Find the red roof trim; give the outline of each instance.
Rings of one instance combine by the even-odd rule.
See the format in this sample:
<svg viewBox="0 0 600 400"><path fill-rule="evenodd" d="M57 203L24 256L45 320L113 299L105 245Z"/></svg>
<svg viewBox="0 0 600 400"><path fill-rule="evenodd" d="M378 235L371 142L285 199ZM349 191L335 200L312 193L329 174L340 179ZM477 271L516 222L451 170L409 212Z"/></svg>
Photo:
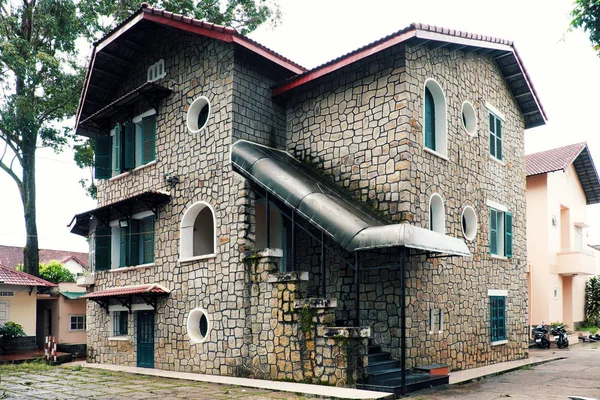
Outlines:
<svg viewBox="0 0 600 400"><path fill-rule="evenodd" d="M56 287L57 285L48 281L20 271L4 266L0 266L0 283L6 285L29 286L37 286Z"/></svg>
<svg viewBox="0 0 600 400"><path fill-rule="evenodd" d="M158 284L147 284L149 285L130 286L113 288L89 293L78 298L83 299L91 299L105 297L114 297L126 295L145 294L152 294L156 295L161 294L169 294L170 291Z"/></svg>
<svg viewBox="0 0 600 400"><path fill-rule="evenodd" d="M176 20L171 18L167 18L161 15L152 14L145 12L142 17L143 19L151 21L193 33L205 36L229 43L233 41L232 34L230 33L222 33L216 30L208 29L201 25L193 24L189 22L187 23L180 20Z"/></svg>
<svg viewBox="0 0 600 400"><path fill-rule="evenodd" d="M368 46L356 52L320 67L318 67L296 78L293 78L288 82L273 90L273 96L277 96L294 88L302 85L308 82L328 74L369 56L393 46L415 36L415 30L405 32L390 39L377 44L373 46Z"/></svg>

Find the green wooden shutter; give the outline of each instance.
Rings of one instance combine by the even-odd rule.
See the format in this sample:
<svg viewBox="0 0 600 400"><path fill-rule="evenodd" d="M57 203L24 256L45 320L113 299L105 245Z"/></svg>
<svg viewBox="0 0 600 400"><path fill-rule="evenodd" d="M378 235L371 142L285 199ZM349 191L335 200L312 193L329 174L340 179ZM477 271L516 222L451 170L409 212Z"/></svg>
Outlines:
<svg viewBox="0 0 600 400"><path fill-rule="evenodd" d="M129 265L129 245L128 247L129 241L129 228L120 228L120 257L119 266L124 267Z"/></svg>
<svg viewBox="0 0 600 400"><path fill-rule="evenodd" d="M136 132L135 125L131 122L126 122L123 127L124 134L123 145L123 170L130 170L135 168L135 155L136 151L135 146L135 140Z"/></svg>
<svg viewBox="0 0 600 400"><path fill-rule="evenodd" d="M504 216L504 244L505 256L509 258L513 256L513 216L509 213L505 213Z"/></svg>
<svg viewBox="0 0 600 400"><path fill-rule="evenodd" d="M111 136L97 136L95 139L95 179L109 179L111 176Z"/></svg>
<svg viewBox="0 0 600 400"><path fill-rule="evenodd" d="M109 270L111 267L111 227L99 226L95 230L95 268L97 271L104 270Z"/></svg>
<svg viewBox="0 0 600 400"><path fill-rule="evenodd" d="M116 125L114 129L115 133L112 144L113 150L114 167L114 171L118 174L122 171L122 167L121 163L122 159L122 144L121 125Z"/></svg>
<svg viewBox="0 0 600 400"><path fill-rule="evenodd" d="M498 254L498 226L497 211L494 209L490 209L490 240L489 238L490 244L490 253L496 255Z"/></svg>
<svg viewBox="0 0 600 400"><path fill-rule="evenodd" d="M502 123L500 119L496 117L496 157L500 160L502 160L502 130Z"/></svg>
<svg viewBox="0 0 600 400"><path fill-rule="evenodd" d="M492 342L497 341L497 335L498 337L497 330L498 326L497 325L498 320L497 319L497 306L496 301L497 297L493 296L489 298L490 300L490 338Z"/></svg>
<svg viewBox="0 0 600 400"><path fill-rule="evenodd" d="M156 125L156 115L152 115L142 119L142 164L144 164L155 160L155 147Z"/></svg>
<svg viewBox="0 0 600 400"><path fill-rule="evenodd" d="M489 126L490 154L495 157L496 155L496 146L495 125L495 120L494 116L490 112L489 117Z"/></svg>
<svg viewBox="0 0 600 400"><path fill-rule="evenodd" d="M428 88L425 88L425 112L424 125L425 137L425 147L435 150L436 149L435 136L435 104L433 96Z"/></svg>
<svg viewBox="0 0 600 400"><path fill-rule="evenodd" d="M154 216L150 216L150 217L142 219L140 222L140 229L143 239L143 263L150 263L154 262Z"/></svg>
<svg viewBox="0 0 600 400"><path fill-rule="evenodd" d="M140 264L140 256L139 258L140 252L140 220L131 220L130 223L129 247L130 261L130 265L136 265Z"/></svg>
<svg viewBox="0 0 600 400"><path fill-rule="evenodd" d="M506 340L505 317L505 297L499 296L497 299L497 321L498 319L497 328L497 340Z"/></svg>

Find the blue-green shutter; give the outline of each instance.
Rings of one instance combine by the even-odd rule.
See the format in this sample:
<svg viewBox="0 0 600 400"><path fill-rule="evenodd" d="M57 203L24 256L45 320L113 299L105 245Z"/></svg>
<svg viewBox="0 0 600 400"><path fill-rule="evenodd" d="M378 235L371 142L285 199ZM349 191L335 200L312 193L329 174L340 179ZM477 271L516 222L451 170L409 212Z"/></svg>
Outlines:
<svg viewBox="0 0 600 400"><path fill-rule="evenodd" d="M490 209L490 239L489 237L490 245L490 253L496 255L498 254L498 226L497 211L494 209Z"/></svg>
<svg viewBox="0 0 600 400"><path fill-rule="evenodd" d="M505 340L506 338L506 332L505 309L505 297L501 296L499 296L497 300L498 308L498 340Z"/></svg>
<svg viewBox="0 0 600 400"><path fill-rule="evenodd" d="M108 179L112 176L111 165L111 136L97 136L95 139L95 179Z"/></svg>
<svg viewBox="0 0 600 400"><path fill-rule="evenodd" d="M496 133L495 131L496 137L496 155L495 155L497 159L502 160L503 153L502 150L502 123L500 119L496 117Z"/></svg>
<svg viewBox="0 0 600 400"><path fill-rule="evenodd" d="M135 168L135 152L136 154L135 141L136 132L135 125L131 122L126 122L123 126L123 158L123 170L130 170Z"/></svg>
<svg viewBox="0 0 600 400"><path fill-rule="evenodd" d="M435 150L436 149L435 136L435 104L433 96L428 88L425 88L425 110L424 114L425 116L424 121L425 143L425 147Z"/></svg>
<svg viewBox="0 0 600 400"><path fill-rule="evenodd" d="M495 125L495 120L494 116L490 112L489 117L489 136L490 154L495 157L496 155L496 146Z"/></svg>
<svg viewBox="0 0 600 400"><path fill-rule="evenodd" d="M504 238L504 244L505 256L509 258L513 256L513 219L512 214L508 213L504 213L504 231L505 229Z"/></svg>
<svg viewBox="0 0 600 400"><path fill-rule="evenodd" d="M144 164L155 160L155 147L156 125L156 115L152 115L142 119L142 164Z"/></svg>
<svg viewBox="0 0 600 400"><path fill-rule="evenodd" d="M150 217L142 219L140 222L140 230L143 240L143 249L142 253L143 259L142 263L150 263L154 262L154 216L150 216Z"/></svg>
<svg viewBox="0 0 600 400"><path fill-rule="evenodd" d="M98 271L105 270L109 270L111 267L111 227L99 226L95 230L94 241L95 239L95 269Z"/></svg>
<svg viewBox="0 0 600 400"><path fill-rule="evenodd" d="M505 309L505 296L490 296L490 337L492 342L498 341L506 339L506 332Z"/></svg>
<svg viewBox="0 0 600 400"><path fill-rule="evenodd" d="M120 257L119 266L124 267L129 265L129 228L120 228Z"/></svg>
<svg viewBox="0 0 600 400"><path fill-rule="evenodd" d="M122 144L121 125L116 125L114 129L115 133L113 137L112 145L113 149L114 165L114 170L117 174L122 171L122 167L121 162L123 157L122 152Z"/></svg>
<svg viewBox="0 0 600 400"><path fill-rule="evenodd" d="M140 250L140 220L130 220L129 237L129 265L136 265L140 264L140 256L139 258Z"/></svg>

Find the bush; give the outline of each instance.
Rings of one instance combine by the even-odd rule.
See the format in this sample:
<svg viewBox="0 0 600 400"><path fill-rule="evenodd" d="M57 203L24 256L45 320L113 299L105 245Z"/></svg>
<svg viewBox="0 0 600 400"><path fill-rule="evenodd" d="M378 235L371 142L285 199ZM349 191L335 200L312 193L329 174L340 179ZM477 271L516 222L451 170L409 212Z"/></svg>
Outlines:
<svg viewBox="0 0 600 400"><path fill-rule="evenodd" d="M585 303L584 308L585 316L585 320L588 324L597 326L600 325L600 279L597 277L592 277L586 282L585 295Z"/></svg>
<svg viewBox="0 0 600 400"><path fill-rule="evenodd" d="M13 339L17 337L21 337L26 335L21 325L12 321L8 321L2 326L0 326L0 335L3 341Z"/></svg>
<svg viewBox="0 0 600 400"><path fill-rule="evenodd" d="M59 262L54 259L46 264L40 264L39 273L40 271L40 278L41 278L56 284L63 282L75 282L75 275L67 269Z"/></svg>

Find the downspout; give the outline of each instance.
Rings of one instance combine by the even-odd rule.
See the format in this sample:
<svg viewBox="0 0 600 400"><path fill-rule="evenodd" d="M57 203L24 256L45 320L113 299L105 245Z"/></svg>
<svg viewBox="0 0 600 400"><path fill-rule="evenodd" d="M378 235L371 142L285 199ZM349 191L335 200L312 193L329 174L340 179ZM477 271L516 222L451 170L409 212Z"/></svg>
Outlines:
<svg viewBox="0 0 600 400"><path fill-rule="evenodd" d="M402 247L400 254L400 287L401 291L400 296L400 309L401 331L401 378L402 376L401 393L402 396L406 395L406 303L405 272L406 253L407 251L406 247Z"/></svg>

